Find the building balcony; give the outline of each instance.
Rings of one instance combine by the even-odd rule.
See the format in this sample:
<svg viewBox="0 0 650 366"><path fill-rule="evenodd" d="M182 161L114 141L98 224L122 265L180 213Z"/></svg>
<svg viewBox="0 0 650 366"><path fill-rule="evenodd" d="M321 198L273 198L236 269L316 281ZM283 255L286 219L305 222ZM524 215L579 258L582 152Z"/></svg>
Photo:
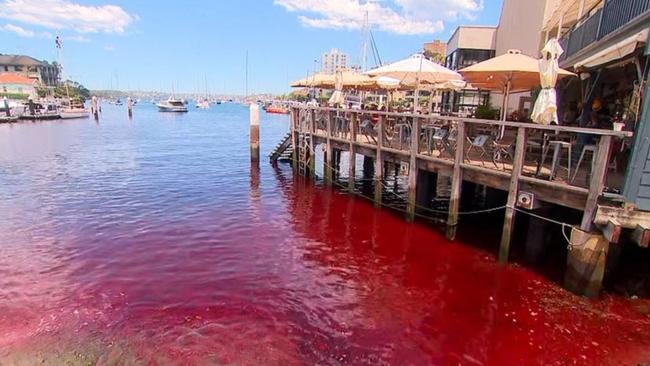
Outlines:
<svg viewBox="0 0 650 366"><path fill-rule="evenodd" d="M643 23L643 19L650 17L650 0L604 0L603 6L593 13L588 15L575 24L572 28L561 37L560 42L566 52L560 57L560 62L570 59L585 49L603 40L612 36L619 31L632 25L638 23Z"/></svg>

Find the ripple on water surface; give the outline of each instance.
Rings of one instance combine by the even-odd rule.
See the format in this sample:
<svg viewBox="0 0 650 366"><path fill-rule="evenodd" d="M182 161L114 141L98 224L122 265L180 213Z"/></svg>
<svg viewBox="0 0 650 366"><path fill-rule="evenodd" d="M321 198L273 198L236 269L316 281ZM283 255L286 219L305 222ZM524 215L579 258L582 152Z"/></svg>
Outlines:
<svg viewBox="0 0 650 366"><path fill-rule="evenodd" d="M455 364L469 365L632 364L650 361L650 322L646 300L631 301L608 295L599 300L578 299L525 268L496 266L493 255L469 243L448 243L434 228L408 224L392 213L375 209L369 203L293 177L287 165L274 168L263 162L259 170L249 167L247 109L236 105L222 105L182 115L159 114L149 105L136 106L133 120L128 120L124 109L106 105L99 124L91 120L0 125L0 364L175 364ZM287 116L262 115L262 153L264 157L287 130Z"/></svg>

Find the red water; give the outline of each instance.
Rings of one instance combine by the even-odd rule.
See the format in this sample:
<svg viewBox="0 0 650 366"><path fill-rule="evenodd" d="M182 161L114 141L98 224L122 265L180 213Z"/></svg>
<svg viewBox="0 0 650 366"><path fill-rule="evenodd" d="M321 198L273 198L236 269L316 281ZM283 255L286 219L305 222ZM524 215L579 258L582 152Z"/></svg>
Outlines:
<svg viewBox="0 0 650 366"><path fill-rule="evenodd" d="M650 320L647 300L630 300L607 293L597 301L574 296L524 267L496 265L493 251L480 251L478 243L448 242L435 228L407 223L396 215L349 196L294 177L286 166L275 169L263 162L259 171L249 168L245 110L226 105L222 111L198 112L182 117L163 117L142 107L130 123L108 108L100 125L91 121L0 126L0 364L225 364L270 365L327 364L484 365L631 365L650 362ZM287 129L285 117L266 117L261 123L265 154Z"/></svg>

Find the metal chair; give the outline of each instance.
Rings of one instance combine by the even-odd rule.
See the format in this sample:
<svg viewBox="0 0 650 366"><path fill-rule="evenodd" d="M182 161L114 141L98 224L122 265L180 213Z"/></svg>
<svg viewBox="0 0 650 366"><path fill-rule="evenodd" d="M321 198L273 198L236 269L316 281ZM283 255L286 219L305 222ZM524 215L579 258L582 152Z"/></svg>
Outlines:
<svg viewBox="0 0 650 366"><path fill-rule="evenodd" d="M597 150L597 146L593 144L589 144L591 145L584 145L579 159L577 164L575 168L574 174L571 180L572 184L575 180L578 173L583 160L587 152L591 153L591 170L589 171L593 171L594 163L594 158L596 154ZM586 178L588 183L590 173L588 173Z"/></svg>
<svg viewBox="0 0 650 366"><path fill-rule="evenodd" d="M560 157L562 149L566 149L568 153L567 158L567 177L571 177L571 165L572 149L572 145L570 141L557 140L553 140L548 142L545 147L543 151L540 166L544 164L547 156L550 149L553 148L553 156L550 173L549 180L553 180L558 166L561 166Z"/></svg>
<svg viewBox="0 0 650 366"><path fill-rule="evenodd" d="M474 150L478 150L480 153L479 158L481 161L481 163L484 167L485 163L483 157L488 154L487 148L486 148L489 138L490 140L490 135L482 134L478 134L473 139L469 137L466 138L469 146L465 153L465 160L471 163L470 157L470 153Z"/></svg>

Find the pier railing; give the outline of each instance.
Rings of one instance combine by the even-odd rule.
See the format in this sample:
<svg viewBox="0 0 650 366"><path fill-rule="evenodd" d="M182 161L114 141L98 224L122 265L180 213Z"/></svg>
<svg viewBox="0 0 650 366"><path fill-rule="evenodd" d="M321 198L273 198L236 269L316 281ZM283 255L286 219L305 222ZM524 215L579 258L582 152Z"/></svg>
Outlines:
<svg viewBox="0 0 650 366"><path fill-rule="evenodd" d="M539 200L585 211L581 227L590 231L597 201L606 187L619 185L623 177L622 167L617 167L612 148L631 139L631 132L561 126L546 126L529 123L496 121L446 116L315 107L293 107L291 114L295 161L306 163L301 153L309 150L313 154L316 145L326 145L325 175L331 179L331 165L327 165L334 149L349 151L353 157L358 153L376 158L376 179L383 179L383 161L389 160L409 164L409 213L414 213L418 170L434 171L452 178L449 224L456 223L461 180L466 180L509 192L508 207L514 207L520 190L531 193ZM355 159L351 158L348 164L353 181ZM313 165L314 158L308 163Z"/></svg>

